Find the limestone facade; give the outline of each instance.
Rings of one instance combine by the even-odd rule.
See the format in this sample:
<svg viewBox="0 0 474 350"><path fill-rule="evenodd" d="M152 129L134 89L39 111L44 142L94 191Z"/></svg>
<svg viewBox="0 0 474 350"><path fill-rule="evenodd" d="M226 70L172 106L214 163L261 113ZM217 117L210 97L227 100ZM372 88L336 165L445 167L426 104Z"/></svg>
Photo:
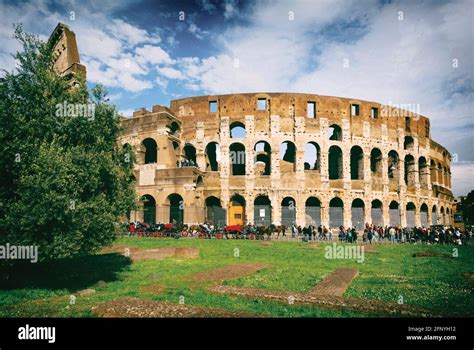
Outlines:
<svg viewBox="0 0 474 350"><path fill-rule="evenodd" d="M135 173L138 195L146 197L144 210L131 214L133 219L166 223L174 220L190 224L214 220L209 207L219 207L220 224L272 222L277 225L293 222L301 226L311 223L334 227L338 225L363 227L364 222L382 225L400 224L404 226L452 223L451 155L445 148L431 139L429 119L404 106L388 106L369 101L312 94L282 93L249 93L241 94L190 97L171 101L170 107L156 106L150 111L142 108L133 113L133 118L122 120L123 132L120 142L124 145L128 144L137 158ZM183 159L194 160L195 166L179 167ZM232 132L239 129L241 134Z"/></svg>

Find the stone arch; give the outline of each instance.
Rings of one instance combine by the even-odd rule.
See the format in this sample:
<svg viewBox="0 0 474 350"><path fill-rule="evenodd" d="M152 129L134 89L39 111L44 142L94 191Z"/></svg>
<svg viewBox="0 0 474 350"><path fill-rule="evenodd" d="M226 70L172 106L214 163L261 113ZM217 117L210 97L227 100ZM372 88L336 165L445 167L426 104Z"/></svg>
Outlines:
<svg viewBox="0 0 474 350"><path fill-rule="evenodd" d="M435 205L433 205L431 215L431 224L433 225L437 225L438 223L438 219L437 206Z"/></svg>
<svg viewBox="0 0 474 350"><path fill-rule="evenodd" d="M284 197L281 203L281 221L282 225L290 226L291 225L296 222L296 201L291 197Z"/></svg>
<svg viewBox="0 0 474 350"><path fill-rule="evenodd" d="M317 197L311 196L312 197L308 197L305 203L305 219L306 225L312 225L317 226L321 225L321 203L319 199Z"/></svg>
<svg viewBox="0 0 474 350"><path fill-rule="evenodd" d="M416 225L416 207L414 203L412 202L408 202L406 206L406 221L407 227L415 227Z"/></svg>
<svg viewBox="0 0 474 350"><path fill-rule="evenodd" d="M259 175L271 175L271 154L272 150L270 144L265 141L257 141L254 146L255 156L255 165L256 169L255 173Z"/></svg>
<svg viewBox="0 0 474 350"><path fill-rule="evenodd" d="M143 222L149 224L155 224L156 222L156 202L155 198L151 195L150 194L146 194L141 197L141 201L143 205Z"/></svg>
<svg viewBox="0 0 474 350"><path fill-rule="evenodd" d="M330 201L329 206L329 226L337 228L344 225L344 204L342 200L338 197L335 197Z"/></svg>
<svg viewBox="0 0 474 350"><path fill-rule="evenodd" d="M401 215L400 206L398 202L396 201L391 201L389 205L389 225L392 226L397 226L401 225Z"/></svg>
<svg viewBox="0 0 474 350"><path fill-rule="evenodd" d="M261 225L268 226L272 224L272 212L271 201L267 195L257 195L254 200L254 221L256 225Z"/></svg>
<svg viewBox="0 0 474 350"><path fill-rule="evenodd" d="M157 163L157 156L158 154L157 149L157 145L156 141L152 138L146 138L141 143L144 149L144 164L148 164Z"/></svg>
<svg viewBox="0 0 474 350"><path fill-rule="evenodd" d="M329 149L329 154L328 158L329 158L328 164L329 170L329 179L331 180L338 179L342 179L343 177L343 162L342 151L340 147L332 145Z"/></svg>
<svg viewBox="0 0 474 350"><path fill-rule="evenodd" d="M388 175L389 179L393 179L393 181L398 181L399 179L400 169L400 159L398 154L395 150L391 150L388 154Z"/></svg>
<svg viewBox="0 0 474 350"><path fill-rule="evenodd" d="M413 137L409 136L405 136L404 139L404 150L413 150L414 148L414 141Z"/></svg>
<svg viewBox="0 0 474 350"><path fill-rule="evenodd" d="M408 186L414 186L416 181L415 161L414 157L410 154L405 155L404 166L404 176L405 184Z"/></svg>
<svg viewBox="0 0 474 350"><path fill-rule="evenodd" d="M359 230L363 229L365 224L365 204L363 200L359 198L357 198L352 201L351 208L351 216L352 226Z"/></svg>
<svg viewBox="0 0 474 350"><path fill-rule="evenodd" d="M292 172L296 171L296 148L295 144L291 141L283 141L280 146L280 169L281 173Z"/></svg>
<svg viewBox="0 0 474 350"><path fill-rule="evenodd" d="M340 126L336 124L331 124L333 125L330 125L327 132L327 136L328 140L333 141L342 141L343 137L342 130Z"/></svg>
<svg viewBox="0 0 474 350"><path fill-rule="evenodd" d="M315 142L311 141L311 142L306 143L304 151L304 169L307 170L320 170L320 146Z"/></svg>
<svg viewBox="0 0 474 350"><path fill-rule="evenodd" d="M236 122L231 123L229 127L230 129L230 138L245 138L246 136L246 131L245 124L239 121L234 121Z"/></svg>
<svg viewBox="0 0 474 350"><path fill-rule="evenodd" d="M243 225L246 221L246 201L244 197L239 194L235 194L230 198L229 205L229 225Z"/></svg>
<svg viewBox="0 0 474 350"><path fill-rule="evenodd" d="M378 177L382 177L382 153L380 149L378 148L373 148L371 152L370 159L370 164L371 172L372 176Z"/></svg>
<svg viewBox="0 0 474 350"><path fill-rule="evenodd" d="M376 225L377 226L382 226L383 224L383 202L378 199L376 199L371 202L371 223Z"/></svg>
<svg viewBox="0 0 474 350"><path fill-rule="evenodd" d="M232 143L229 148L229 153L231 169L231 175L236 176L246 175L246 153L245 155L246 150L244 145L240 143Z"/></svg>
<svg viewBox="0 0 474 350"><path fill-rule="evenodd" d="M219 169L220 155L220 145L216 142L212 141L207 144L205 154L206 152L206 171L218 171Z"/></svg>
<svg viewBox="0 0 474 350"><path fill-rule="evenodd" d="M193 163L190 163L196 165L196 148L190 143L186 143L183 149L183 157L186 158L184 159Z"/></svg>
<svg viewBox="0 0 474 350"><path fill-rule="evenodd" d="M181 195L176 193L169 194L166 200L166 205L169 206L169 223L175 224L176 225L180 225L184 223L184 203L183 199Z"/></svg>
<svg viewBox="0 0 474 350"><path fill-rule="evenodd" d="M212 224L217 227L223 227L226 223L226 213L224 208L223 210L220 199L214 196L210 196L205 199L206 215L206 221Z"/></svg>
<svg viewBox="0 0 474 350"><path fill-rule="evenodd" d="M354 180L360 180L364 179L364 155L363 151L361 147L356 145L351 148L350 155L350 165L351 179Z"/></svg>
<svg viewBox="0 0 474 350"><path fill-rule="evenodd" d="M426 227L430 226L429 225L428 218L428 207L426 203L423 203L420 207L420 222L421 226Z"/></svg>

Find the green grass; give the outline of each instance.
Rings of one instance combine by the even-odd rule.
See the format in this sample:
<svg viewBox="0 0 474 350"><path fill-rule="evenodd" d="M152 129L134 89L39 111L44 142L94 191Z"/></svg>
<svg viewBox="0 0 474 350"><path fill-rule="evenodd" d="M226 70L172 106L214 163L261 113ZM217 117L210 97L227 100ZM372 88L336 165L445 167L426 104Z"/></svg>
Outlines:
<svg viewBox="0 0 474 350"><path fill-rule="evenodd" d="M346 308L333 310L281 304L272 302L211 294L182 279L185 275L240 262L259 262L272 266L255 274L224 282L229 285L243 286L304 293L338 267L353 267L360 271L359 275L352 283L344 295L358 298L397 302L402 296L404 303L415 305L444 316L470 316L474 314L473 282L461 276L465 272L474 272L474 246L458 247L459 256L455 258L435 257L414 258L413 253L421 251L432 251L452 254L452 246L388 245L375 246L379 254L365 254L365 260L362 264L354 260L341 259L331 260L324 257L324 243L319 250L301 249L306 243L288 242L273 242L273 246L260 246L256 241L218 240L184 240L145 238L120 238L115 244L119 246L136 247L142 249L176 246L200 247L200 259L174 259L139 261L132 264L128 259L118 254L103 254L75 259L69 259L47 264L28 264L16 269L8 281L0 283L0 317L95 317L90 310L93 305L115 298L127 296L178 303L180 296L184 296L186 304L221 308L266 316L303 317L353 317L368 316ZM155 284L167 286L165 293L157 294L140 291L142 287ZM97 289L95 294L79 297L77 291L87 288ZM75 305L69 305L69 295L77 296ZM150 274L159 274L159 279L150 279ZM107 284L101 287L96 286L101 279ZM234 257L237 248L240 257Z"/></svg>

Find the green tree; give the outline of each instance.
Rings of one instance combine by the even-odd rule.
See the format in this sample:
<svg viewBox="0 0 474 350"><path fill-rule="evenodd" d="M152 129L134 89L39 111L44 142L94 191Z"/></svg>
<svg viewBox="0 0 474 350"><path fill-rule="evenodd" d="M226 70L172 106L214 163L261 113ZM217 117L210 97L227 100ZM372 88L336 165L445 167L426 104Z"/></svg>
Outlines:
<svg viewBox="0 0 474 350"><path fill-rule="evenodd" d="M15 29L15 37L21 42L23 49L15 55L17 66L14 72L3 71L3 76L0 80L0 142L2 149L0 156L0 244L21 245L39 245L40 260L68 257L89 254L112 242L115 236L117 222L134 207L135 195L132 175L134 159L129 150L121 147L117 141L120 131L119 116L115 107L109 104L104 87L96 86L90 94L84 81L77 77L79 84L72 89L71 81L58 75L52 67L52 43L40 41L36 36L24 32L20 24ZM85 107L94 113L74 115L59 108L65 103L71 106Z"/></svg>

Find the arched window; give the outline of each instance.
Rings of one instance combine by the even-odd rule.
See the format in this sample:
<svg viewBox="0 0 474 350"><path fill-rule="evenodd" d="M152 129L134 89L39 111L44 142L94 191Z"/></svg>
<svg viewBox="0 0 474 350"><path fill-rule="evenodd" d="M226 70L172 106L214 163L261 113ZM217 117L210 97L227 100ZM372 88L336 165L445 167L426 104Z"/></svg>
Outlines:
<svg viewBox="0 0 474 350"><path fill-rule="evenodd" d="M354 146L351 148L350 161L351 179L354 180L362 180L364 177L364 157L362 148L358 146Z"/></svg>
<svg viewBox="0 0 474 350"><path fill-rule="evenodd" d="M372 224L374 224L377 226L382 226L383 224L383 216L382 203L380 200L376 199L371 202L371 218Z"/></svg>
<svg viewBox="0 0 474 350"><path fill-rule="evenodd" d="M256 225L261 225L268 226L272 224L271 209L271 202L267 195L260 195L255 198L254 203L254 220Z"/></svg>
<svg viewBox="0 0 474 350"><path fill-rule="evenodd" d="M407 227L415 227L416 225L416 208L414 203L413 202L409 202L406 206L406 217Z"/></svg>
<svg viewBox="0 0 474 350"><path fill-rule="evenodd" d="M318 198L314 197L310 197L306 200L305 205L306 225L320 226L321 222L321 204Z"/></svg>
<svg viewBox="0 0 474 350"><path fill-rule="evenodd" d="M319 145L315 142L310 142L305 145L304 154L304 169L307 170L320 170L320 149Z"/></svg>
<svg viewBox="0 0 474 350"><path fill-rule="evenodd" d="M401 225L401 213L399 203L395 201L392 201L389 206L389 225L392 226L396 226Z"/></svg>
<svg viewBox="0 0 474 350"><path fill-rule="evenodd" d="M255 152L255 174L260 175L271 175L271 147L269 143L265 141L260 141L255 144L254 150Z"/></svg>
<svg viewBox="0 0 474 350"><path fill-rule="evenodd" d="M343 202L340 198L336 197L330 201L329 206L329 226L335 228L337 228L344 225L344 219L343 212L344 206Z"/></svg>
<svg viewBox="0 0 474 350"><path fill-rule="evenodd" d="M397 152L393 150L389 152L388 157L388 175L389 179L393 179L394 181L398 181L399 177L399 157Z"/></svg>
<svg viewBox="0 0 474 350"><path fill-rule="evenodd" d="M206 147L206 170L209 171L218 171L220 159L220 146L218 143L214 142L210 142Z"/></svg>
<svg viewBox="0 0 474 350"><path fill-rule="evenodd" d="M184 203L183 199L179 194L173 193L167 197L167 203L169 206L169 223L180 225L184 223Z"/></svg>
<svg viewBox="0 0 474 350"><path fill-rule="evenodd" d="M189 161L190 163L190 165L196 165L196 148L191 144L187 143L183 149L183 153L185 160Z"/></svg>
<svg viewBox="0 0 474 350"><path fill-rule="evenodd" d="M144 162L146 164L156 163L157 161L157 144L155 140L151 138L145 138L147 139L143 140L142 144L145 149L145 153Z"/></svg>
<svg viewBox="0 0 474 350"><path fill-rule="evenodd" d="M411 155L407 155L406 154L404 163L405 169L404 167L405 172L404 176L405 184L408 186L414 186L415 184L416 175L415 166L415 161L413 156Z"/></svg>
<svg viewBox="0 0 474 350"><path fill-rule="evenodd" d="M372 176L381 177L382 175L382 153L379 148L375 148L371 150L370 162L371 172Z"/></svg>
<svg viewBox="0 0 474 350"><path fill-rule="evenodd" d="M296 169L296 147L293 142L289 141L284 141L280 146L280 169L282 173L295 171Z"/></svg>
<svg viewBox="0 0 474 350"><path fill-rule="evenodd" d="M234 122L230 124L230 137L233 138L245 138L246 134L246 132L245 125L241 122Z"/></svg>
<svg viewBox="0 0 474 350"><path fill-rule="evenodd" d="M412 137L410 136L405 136L404 141L404 149L407 150L413 150L414 146L414 141Z"/></svg>
<svg viewBox="0 0 474 350"><path fill-rule="evenodd" d="M144 223L152 224L156 223L156 202L153 196L147 194L143 196L142 195L141 200L143 204L143 219Z"/></svg>
<svg viewBox="0 0 474 350"><path fill-rule="evenodd" d="M364 221L365 215L365 206L364 201L359 198L357 198L353 200L351 208L351 214L352 218L351 219L353 228L354 226L358 230L363 229L365 225Z"/></svg>
<svg viewBox="0 0 474 350"><path fill-rule="evenodd" d="M235 176L246 175L246 163L245 146L240 143L232 143L229 148L229 153L231 168L231 175Z"/></svg>
<svg viewBox="0 0 474 350"><path fill-rule="evenodd" d="M343 163L342 150L337 146L331 146L329 150L329 160L328 164L329 168L329 179L333 180L336 179L342 179L343 177Z"/></svg>
<svg viewBox="0 0 474 350"><path fill-rule="evenodd" d="M291 197L286 197L282 200L281 205L281 219L282 225L290 226L291 225L296 222L296 204L295 200Z"/></svg>
<svg viewBox="0 0 474 350"><path fill-rule="evenodd" d="M342 131L341 127L336 124L332 124L328 129L327 135L328 139L328 140L337 141L342 141Z"/></svg>

